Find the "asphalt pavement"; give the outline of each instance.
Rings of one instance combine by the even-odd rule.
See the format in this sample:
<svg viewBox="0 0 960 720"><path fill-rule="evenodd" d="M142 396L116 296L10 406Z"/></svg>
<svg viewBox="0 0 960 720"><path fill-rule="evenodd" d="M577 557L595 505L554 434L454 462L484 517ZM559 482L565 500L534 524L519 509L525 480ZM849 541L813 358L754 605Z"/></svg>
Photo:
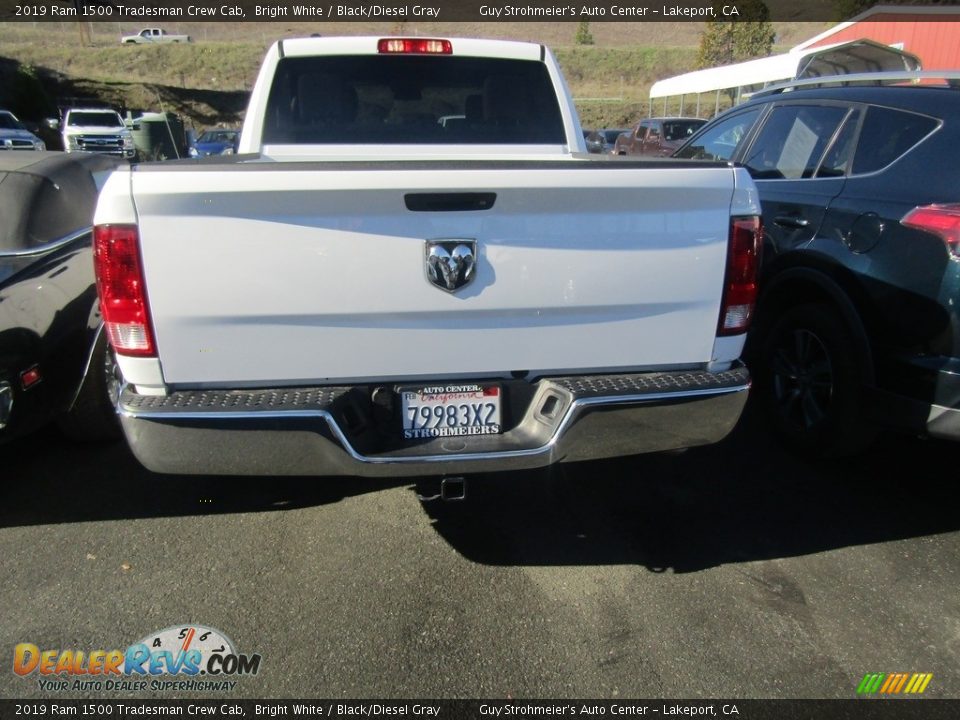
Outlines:
<svg viewBox="0 0 960 720"><path fill-rule="evenodd" d="M228 697L429 698L852 698L866 672L932 672L926 698L960 698L960 483L954 468L958 445L891 436L862 458L842 461L803 461L780 447L752 411L730 438L716 446L686 452L556 467L550 471L471 477L465 503L434 500L435 480L380 482L335 478L217 478L155 475L141 468L122 443L90 446L69 443L52 428L0 450L0 555L4 560L0 596L0 698L209 697L211 692L41 690L36 672L21 678L10 669L16 644L88 651L119 649L169 626L198 624L223 631L242 653L262 655L258 674L238 678Z"/></svg>

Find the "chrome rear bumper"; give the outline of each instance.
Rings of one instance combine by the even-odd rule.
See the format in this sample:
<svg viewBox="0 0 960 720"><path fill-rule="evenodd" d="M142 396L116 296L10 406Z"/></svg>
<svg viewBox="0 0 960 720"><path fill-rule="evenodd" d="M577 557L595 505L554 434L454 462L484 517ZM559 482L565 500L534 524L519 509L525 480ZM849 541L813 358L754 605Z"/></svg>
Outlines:
<svg viewBox="0 0 960 720"><path fill-rule="evenodd" d="M516 394L514 420L501 435L438 438L403 442L387 430L398 426L370 401L370 387L324 387L229 391L180 391L161 397L136 394L129 386L122 392L118 408L127 440L141 464L156 472L182 474L351 476L386 477L456 474L537 468L556 463L606 458L696 446L720 441L734 427L744 406L750 383L746 367L738 366L723 372L690 371L544 378Z"/></svg>

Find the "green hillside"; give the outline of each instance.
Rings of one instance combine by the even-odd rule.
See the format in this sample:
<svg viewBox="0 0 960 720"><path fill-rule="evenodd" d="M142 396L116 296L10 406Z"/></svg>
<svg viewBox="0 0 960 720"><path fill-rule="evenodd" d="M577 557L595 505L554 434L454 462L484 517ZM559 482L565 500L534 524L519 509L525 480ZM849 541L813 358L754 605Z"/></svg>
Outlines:
<svg viewBox="0 0 960 720"><path fill-rule="evenodd" d="M241 121L247 95L267 46L279 37L309 34L315 27L287 27L255 23L170 26L171 31L191 33L195 40L192 44L148 47L119 45L118 34L134 30L111 23L96 25L89 44L70 23L40 25L0 23L0 105L20 114L23 118L36 121L55 113L58 105L70 105L77 99L92 99L119 108L174 111L184 116L188 124L198 128L218 123L234 124ZM573 45L574 24L492 24L474 28L456 24L442 29L439 23L429 27L430 32L452 35L481 35L538 39L538 33L554 48L571 88L585 127L626 126L645 113L649 87L655 80L695 68L699 27L692 23L632 25L627 23L597 23L593 29L596 45ZM347 28L341 23L327 31L384 34L393 31L419 33L425 28L398 28L378 26Z"/></svg>

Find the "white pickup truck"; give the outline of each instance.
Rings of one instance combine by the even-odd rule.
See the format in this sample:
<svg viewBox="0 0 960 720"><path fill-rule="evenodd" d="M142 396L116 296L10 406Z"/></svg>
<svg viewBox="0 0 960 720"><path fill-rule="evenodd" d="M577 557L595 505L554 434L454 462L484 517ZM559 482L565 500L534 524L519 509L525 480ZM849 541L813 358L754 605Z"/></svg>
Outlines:
<svg viewBox="0 0 960 720"><path fill-rule="evenodd" d="M80 152L93 152L114 155L130 159L136 156L136 148L131 130L127 127L119 113L111 108L72 108L64 111L63 120L60 126L64 149L67 153Z"/></svg>
<svg viewBox="0 0 960 720"><path fill-rule="evenodd" d="M184 43L191 42L191 36L182 34L171 34L161 28L144 28L137 35L121 36L121 44L153 44L176 43Z"/></svg>
<svg viewBox="0 0 960 720"><path fill-rule="evenodd" d="M237 156L128 167L113 174L102 192L95 218L96 265L102 313L125 382L117 405L130 446L146 468L171 473L408 476L493 471L694 446L721 440L738 421L750 382L739 359L753 306L760 237L757 195L747 172L723 163L600 158L586 154L576 112L554 56L540 44L484 40L356 37L282 40L270 47L251 96Z"/></svg>

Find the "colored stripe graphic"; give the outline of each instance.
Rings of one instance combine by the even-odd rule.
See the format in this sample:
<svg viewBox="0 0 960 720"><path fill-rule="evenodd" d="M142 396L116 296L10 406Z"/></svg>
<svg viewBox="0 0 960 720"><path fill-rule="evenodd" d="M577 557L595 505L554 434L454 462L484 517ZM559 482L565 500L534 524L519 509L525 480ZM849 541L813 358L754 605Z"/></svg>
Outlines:
<svg viewBox="0 0 960 720"><path fill-rule="evenodd" d="M899 679L899 674L895 673L888 675L881 688L880 689L880 694L886 694L892 692L892 688L896 685L896 683Z"/></svg>
<svg viewBox="0 0 960 720"><path fill-rule="evenodd" d="M886 674L882 673L867 673L864 677L857 689L857 694L871 694L878 691L882 682L886 678Z"/></svg>
<svg viewBox="0 0 960 720"><path fill-rule="evenodd" d="M929 673L866 673L856 689L856 694L872 694L876 693L890 695L903 693L908 694L920 694L924 692L932 679L933 675Z"/></svg>
<svg viewBox="0 0 960 720"><path fill-rule="evenodd" d="M923 693L934 675L927 673L920 673L918 674L914 674L907 686L905 693L918 694Z"/></svg>

